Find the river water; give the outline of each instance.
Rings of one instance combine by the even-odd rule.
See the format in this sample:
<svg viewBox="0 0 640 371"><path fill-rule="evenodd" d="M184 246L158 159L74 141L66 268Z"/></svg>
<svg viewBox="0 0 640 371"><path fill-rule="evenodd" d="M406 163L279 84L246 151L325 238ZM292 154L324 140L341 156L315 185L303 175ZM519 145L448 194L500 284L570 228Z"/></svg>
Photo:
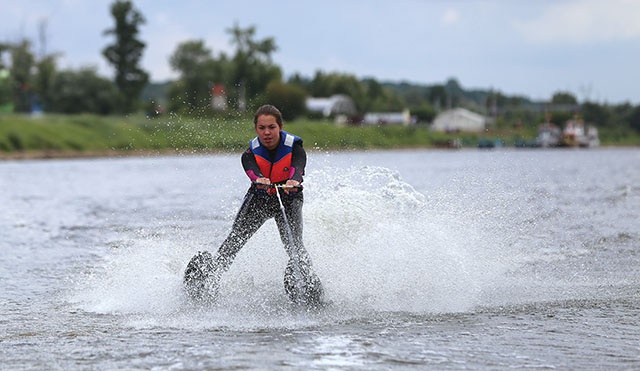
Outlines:
<svg viewBox="0 0 640 371"><path fill-rule="evenodd" d="M207 307L192 307L181 290L181 278L188 259L199 249L215 250L226 235L248 185L237 154L197 156L0 162L0 309L0 369L300 369L366 370L377 369L640 369L640 149L601 149L581 150L477 150L443 151L417 150L332 153L310 151L305 184L305 242L325 287L328 307L314 312L300 312L289 306L281 281L287 260L273 222L268 222L248 243L224 277L218 303Z"/></svg>

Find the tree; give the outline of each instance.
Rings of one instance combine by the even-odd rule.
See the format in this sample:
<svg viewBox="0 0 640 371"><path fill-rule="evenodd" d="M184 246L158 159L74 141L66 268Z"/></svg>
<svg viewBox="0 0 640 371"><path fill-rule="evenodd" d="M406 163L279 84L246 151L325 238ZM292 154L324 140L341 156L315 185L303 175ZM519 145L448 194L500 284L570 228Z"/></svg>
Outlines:
<svg viewBox="0 0 640 371"><path fill-rule="evenodd" d="M118 93L114 84L110 81L97 75L95 69L91 68L86 68L78 71L74 71L70 70L57 73L52 82L51 89L56 92L50 99L48 110L52 112L67 113L67 114L86 113L111 114L115 111L117 104L117 97Z"/></svg>
<svg viewBox="0 0 640 371"><path fill-rule="evenodd" d="M630 127L638 133L640 134L640 106L635 106L631 111L629 117L629 123Z"/></svg>
<svg viewBox="0 0 640 371"><path fill-rule="evenodd" d="M172 69L180 74L178 81L171 86L170 91L171 99L169 109L173 111L180 111L184 104L189 111L200 109L210 105L211 89L216 82L225 85L230 85L228 78L232 66L223 52L217 60L213 58L211 50L205 46L203 40L195 40L181 43L170 57L169 61Z"/></svg>
<svg viewBox="0 0 640 371"><path fill-rule="evenodd" d="M233 70L231 79L237 98L236 106L242 111L246 108L246 101L247 97L253 99L265 91L268 84L273 80L282 81L282 73L279 67L272 62L271 54L278 49L273 38L266 38L262 40L255 40L255 34L256 30L255 26L251 26L245 29L240 28L237 24L227 31L232 37L231 43L236 46L236 51L232 59Z"/></svg>
<svg viewBox="0 0 640 371"><path fill-rule="evenodd" d="M561 125L564 125L567 121L572 119L574 117L574 113L573 113L569 111L553 111L548 114L549 119L550 117L550 122Z"/></svg>
<svg viewBox="0 0 640 371"><path fill-rule="evenodd" d="M104 32L105 35L115 35L115 43L103 49L103 55L115 70L115 84L119 89L121 97L121 110L126 113L134 111L138 106L141 93L149 79L148 74L140 68L139 64L146 44L138 39L139 26L145 23L144 17L135 9L130 1L116 0L110 8L115 21L115 27Z"/></svg>
<svg viewBox="0 0 640 371"><path fill-rule="evenodd" d="M179 80L172 84L169 90L170 101L169 106L170 111L180 111L185 108L191 111L204 108L210 103L211 89L215 84L222 84L226 90L230 104L243 112L247 107L247 97L252 101L256 101L265 94L268 84L272 81L282 81L282 74L280 68L271 62L271 53L277 49L273 38L267 38L263 40L255 40L255 26L243 29L236 25L228 31L232 38L231 42L235 45L236 50L232 58L223 53L214 58L211 50L205 46L202 40L187 41L180 44L170 58L171 68L180 73Z"/></svg>
<svg viewBox="0 0 640 371"><path fill-rule="evenodd" d="M561 91L553 94L551 101L552 104L559 105L577 105L577 101L576 97L572 94L567 92L563 92Z"/></svg>
<svg viewBox="0 0 640 371"><path fill-rule="evenodd" d="M332 73L327 74L317 70L313 78L309 85L309 93L315 97L329 97L333 95L342 94L349 96L354 102L358 111L361 112L368 109L367 90L364 84L358 80L355 76L350 74Z"/></svg>
<svg viewBox="0 0 640 371"><path fill-rule="evenodd" d="M273 81L267 86L266 95L266 101L278 107L282 114L285 121L290 121L302 115L306 112L306 92L299 86L292 84L284 84L281 82Z"/></svg>
<svg viewBox="0 0 640 371"><path fill-rule="evenodd" d="M609 111L602 106L591 102L585 102L581 107L580 111L582 116L586 122L595 124L599 126L605 126L610 121L609 117L610 115Z"/></svg>
<svg viewBox="0 0 640 371"><path fill-rule="evenodd" d="M446 109L449 101L447 91L444 85L440 84L431 86L427 95L428 102L434 106L437 110L442 109Z"/></svg>
<svg viewBox="0 0 640 371"><path fill-rule="evenodd" d="M400 95L388 87L381 84L372 78L368 78L360 80L355 76L350 74L336 73L324 73L318 70L315 74L312 80L308 81L299 76L295 75L288 82L302 87L307 91L309 95L316 97L328 97L341 94L349 96L353 101L358 112L379 112L398 111L403 110L406 106Z"/></svg>
<svg viewBox="0 0 640 371"><path fill-rule="evenodd" d="M57 72L56 67L56 55L48 55L39 60L36 64L37 71L34 77L34 90L38 97L39 103L45 111L47 110L50 102L55 94L55 92L52 88L52 82Z"/></svg>
<svg viewBox="0 0 640 371"><path fill-rule="evenodd" d="M366 79L361 82L366 92L365 99L367 102L363 103L364 111L383 112L401 111L407 106L398 95L390 89L383 86L374 79Z"/></svg>
<svg viewBox="0 0 640 371"><path fill-rule="evenodd" d="M12 93L9 69L4 65L4 52L11 53L11 47L10 44L0 43L0 110L7 110L11 109L12 97Z"/></svg>
<svg viewBox="0 0 640 371"><path fill-rule="evenodd" d="M418 122L423 123L429 123L433 121L437 114L435 110L431 105L427 103L423 103L421 106L411 107L411 111L412 115L416 116Z"/></svg>
<svg viewBox="0 0 640 371"><path fill-rule="evenodd" d="M32 85L32 79L31 72L35 59L30 49L31 45L27 39L12 47L12 62L10 72L13 85L13 103L15 112L31 112Z"/></svg>
<svg viewBox="0 0 640 371"><path fill-rule="evenodd" d="M172 103L179 101L186 104L189 110L196 109L209 95L208 87L203 81L203 76L206 72L204 65L212 59L211 50L206 48L202 40L184 42L179 44L175 52L170 56L169 61L171 68L175 71L179 72L180 76L177 84L174 84L171 89L172 95ZM180 105L176 106L171 104L170 110L175 111L179 110Z"/></svg>

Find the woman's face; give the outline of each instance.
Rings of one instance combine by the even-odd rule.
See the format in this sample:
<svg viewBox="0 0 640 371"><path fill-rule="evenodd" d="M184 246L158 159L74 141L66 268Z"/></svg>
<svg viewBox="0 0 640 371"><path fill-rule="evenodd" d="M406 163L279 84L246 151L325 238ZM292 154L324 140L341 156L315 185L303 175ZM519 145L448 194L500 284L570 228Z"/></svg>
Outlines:
<svg viewBox="0 0 640 371"><path fill-rule="evenodd" d="M271 115L260 115L257 119L255 130L261 143L268 149L273 149L277 147L280 141L280 134L281 128L278 124L275 117Z"/></svg>

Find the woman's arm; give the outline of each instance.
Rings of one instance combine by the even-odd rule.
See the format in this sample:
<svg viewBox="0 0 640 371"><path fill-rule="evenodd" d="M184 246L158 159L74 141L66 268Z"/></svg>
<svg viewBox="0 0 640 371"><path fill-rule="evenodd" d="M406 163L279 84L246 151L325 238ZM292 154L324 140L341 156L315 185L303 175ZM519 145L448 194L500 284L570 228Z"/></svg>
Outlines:
<svg viewBox="0 0 640 371"><path fill-rule="evenodd" d="M306 152L303 147L302 141L297 141L294 145L292 149L292 158L290 178L296 181L301 183L303 181L303 177L305 170L307 158L306 156Z"/></svg>
<svg viewBox="0 0 640 371"><path fill-rule="evenodd" d="M264 177L260 170L260 169L251 150L249 148L242 154L241 159L242 165L245 171L245 172L252 182L255 182L258 178L262 178Z"/></svg>

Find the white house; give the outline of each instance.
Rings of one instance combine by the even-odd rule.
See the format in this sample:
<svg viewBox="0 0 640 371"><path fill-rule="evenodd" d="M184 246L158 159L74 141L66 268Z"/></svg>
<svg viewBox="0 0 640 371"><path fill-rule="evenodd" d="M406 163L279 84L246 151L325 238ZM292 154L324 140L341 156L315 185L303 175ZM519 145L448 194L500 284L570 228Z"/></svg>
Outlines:
<svg viewBox="0 0 640 371"><path fill-rule="evenodd" d="M448 110L438 114L432 123L431 129L435 131L450 132L460 131L477 132L482 132L485 128L488 120L483 116L463 108L456 108L454 109Z"/></svg>
<svg viewBox="0 0 640 371"><path fill-rule="evenodd" d="M338 94L339 95L334 95L328 98L318 98L312 97L306 99L306 106L308 111L312 112L321 113L324 117L328 117L338 115L353 115L357 113L355 105L350 96Z"/></svg>

